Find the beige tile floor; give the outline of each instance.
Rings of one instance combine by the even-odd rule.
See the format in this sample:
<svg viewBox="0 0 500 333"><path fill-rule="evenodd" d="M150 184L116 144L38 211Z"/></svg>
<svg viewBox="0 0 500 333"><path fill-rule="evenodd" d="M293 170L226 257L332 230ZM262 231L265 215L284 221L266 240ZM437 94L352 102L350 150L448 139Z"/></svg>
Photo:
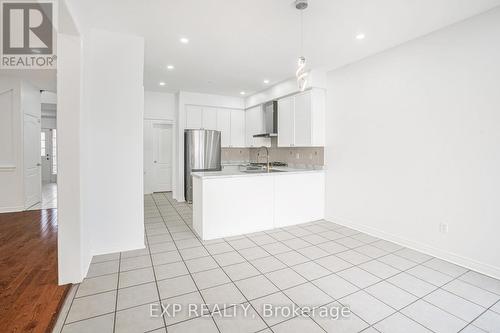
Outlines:
<svg viewBox="0 0 500 333"><path fill-rule="evenodd" d="M186 203L176 203L168 192L145 197L145 211L146 249L94 257L86 279L74 289L67 302L69 311L62 314L55 331L70 332L274 332L385 332L389 333L434 332L500 332L500 281L456 265L327 221L321 221L235 237L203 242L192 231L192 210ZM161 303L165 306L176 304L243 304L248 311L245 316L241 306L234 305L227 310L237 310L234 317L223 317L215 313L188 313L185 306L176 316L150 317L150 305ZM333 309L348 306L352 314L346 319L325 318L314 312L301 316L265 316L263 310L265 304L305 307L318 306Z"/></svg>

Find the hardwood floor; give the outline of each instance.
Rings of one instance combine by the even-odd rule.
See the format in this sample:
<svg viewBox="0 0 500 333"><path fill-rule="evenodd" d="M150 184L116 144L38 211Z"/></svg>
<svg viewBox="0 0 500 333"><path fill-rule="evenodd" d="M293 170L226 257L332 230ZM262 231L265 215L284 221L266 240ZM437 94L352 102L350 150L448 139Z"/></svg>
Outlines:
<svg viewBox="0 0 500 333"><path fill-rule="evenodd" d="M70 286L57 286L57 209L42 210L0 214L0 332L50 332L57 316L58 311Z"/></svg>

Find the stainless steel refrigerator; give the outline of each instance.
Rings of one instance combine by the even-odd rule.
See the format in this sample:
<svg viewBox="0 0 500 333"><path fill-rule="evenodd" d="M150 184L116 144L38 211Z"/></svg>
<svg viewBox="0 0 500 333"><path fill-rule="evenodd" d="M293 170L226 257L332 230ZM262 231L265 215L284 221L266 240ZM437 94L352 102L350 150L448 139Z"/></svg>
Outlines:
<svg viewBox="0 0 500 333"><path fill-rule="evenodd" d="M205 171L221 171L221 132L219 131L198 129L189 129L184 131L184 180L185 200L190 203L192 202L192 172Z"/></svg>

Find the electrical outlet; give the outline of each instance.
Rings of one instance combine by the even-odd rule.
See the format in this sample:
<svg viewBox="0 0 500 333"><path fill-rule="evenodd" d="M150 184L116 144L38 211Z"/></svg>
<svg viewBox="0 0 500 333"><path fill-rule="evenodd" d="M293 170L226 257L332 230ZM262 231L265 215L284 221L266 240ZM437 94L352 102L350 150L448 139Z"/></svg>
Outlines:
<svg viewBox="0 0 500 333"><path fill-rule="evenodd" d="M300 159L300 154L298 153L296 153L295 157L297 158L295 159Z"/></svg>
<svg viewBox="0 0 500 333"><path fill-rule="evenodd" d="M446 223L440 223L439 226L439 230L440 232L445 234L448 233L449 229L448 224Z"/></svg>
<svg viewBox="0 0 500 333"><path fill-rule="evenodd" d="M309 159L312 160L313 159L313 155L311 152L309 155Z"/></svg>

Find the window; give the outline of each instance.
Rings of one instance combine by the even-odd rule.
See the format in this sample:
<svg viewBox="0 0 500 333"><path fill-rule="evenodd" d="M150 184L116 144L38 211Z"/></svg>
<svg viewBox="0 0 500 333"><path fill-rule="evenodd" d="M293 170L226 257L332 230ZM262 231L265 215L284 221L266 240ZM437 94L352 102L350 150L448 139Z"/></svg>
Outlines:
<svg viewBox="0 0 500 333"><path fill-rule="evenodd" d="M46 156L46 143L45 132L42 131L41 134L41 156L44 157Z"/></svg>
<svg viewBox="0 0 500 333"><path fill-rule="evenodd" d="M57 174L57 137L57 133L56 129L52 129L52 174L55 175Z"/></svg>

